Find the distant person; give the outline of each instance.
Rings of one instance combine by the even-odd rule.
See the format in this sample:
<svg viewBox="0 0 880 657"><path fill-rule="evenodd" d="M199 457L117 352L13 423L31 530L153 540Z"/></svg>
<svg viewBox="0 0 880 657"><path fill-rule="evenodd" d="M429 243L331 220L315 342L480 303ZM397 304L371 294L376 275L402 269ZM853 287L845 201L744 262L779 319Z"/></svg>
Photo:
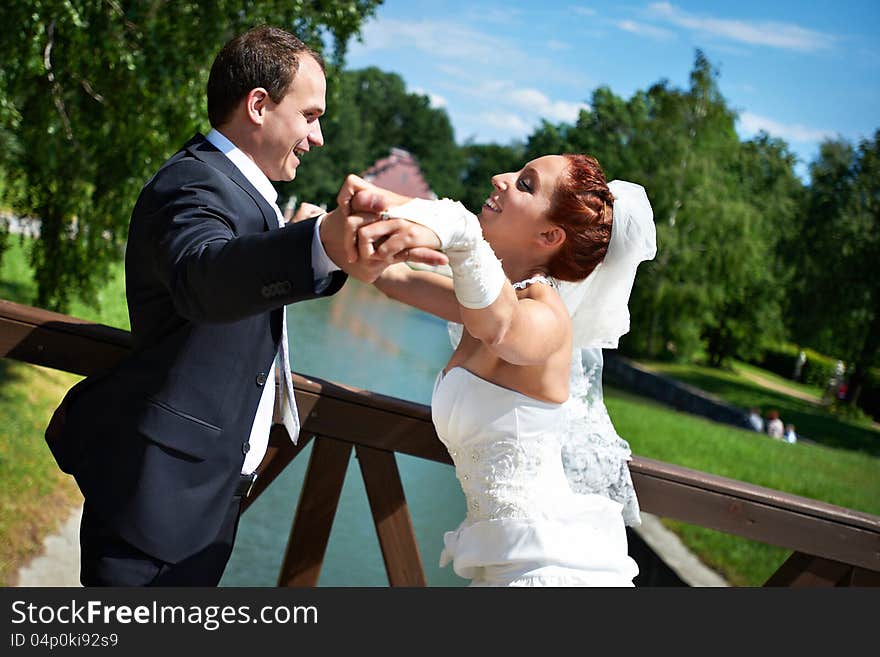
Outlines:
<svg viewBox="0 0 880 657"><path fill-rule="evenodd" d="M748 421L750 425L754 431L763 433L764 429L764 421L761 416L758 408L751 408L749 412Z"/></svg>
<svg viewBox="0 0 880 657"><path fill-rule="evenodd" d="M795 444L797 441L797 436L795 430L795 426L792 424L788 424L785 426L784 441L790 444Z"/></svg>
<svg viewBox="0 0 880 657"><path fill-rule="evenodd" d="M804 351L800 350L797 358L794 370L792 377L793 380L798 381L800 380L804 364L806 363L806 355Z"/></svg>
<svg viewBox="0 0 880 657"><path fill-rule="evenodd" d="M784 438L784 425L777 410L770 410L767 415L767 432L770 437L780 440Z"/></svg>

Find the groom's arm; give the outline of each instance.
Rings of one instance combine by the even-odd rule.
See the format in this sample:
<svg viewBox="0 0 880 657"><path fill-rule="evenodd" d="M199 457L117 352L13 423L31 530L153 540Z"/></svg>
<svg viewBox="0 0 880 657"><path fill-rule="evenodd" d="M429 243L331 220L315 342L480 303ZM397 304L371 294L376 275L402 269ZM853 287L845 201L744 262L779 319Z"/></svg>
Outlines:
<svg viewBox="0 0 880 657"><path fill-rule="evenodd" d="M295 302L320 296L315 290L315 277L312 265L312 250L316 219L312 219L289 225L279 230L239 235L230 215L243 208L240 190L210 167L194 160L183 160L173 165L154 180L140 222L150 232L155 274L168 290L178 313L192 321L212 322L233 321ZM323 295L332 294L340 288L346 278L342 272L333 272Z"/></svg>

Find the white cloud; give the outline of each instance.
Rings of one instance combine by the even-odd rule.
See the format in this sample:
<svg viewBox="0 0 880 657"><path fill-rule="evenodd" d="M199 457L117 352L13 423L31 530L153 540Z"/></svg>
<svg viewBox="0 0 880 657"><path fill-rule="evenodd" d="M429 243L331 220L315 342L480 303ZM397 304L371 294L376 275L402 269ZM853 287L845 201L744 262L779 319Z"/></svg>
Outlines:
<svg viewBox="0 0 880 657"><path fill-rule="evenodd" d="M532 127L522 116L508 112L485 112L480 115L480 119L489 126L496 129L518 135L523 135L527 134L531 131Z"/></svg>
<svg viewBox="0 0 880 657"><path fill-rule="evenodd" d="M596 16L596 10L591 8L579 6L573 6L569 8L574 12L586 16Z"/></svg>
<svg viewBox="0 0 880 657"><path fill-rule="evenodd" d="M516 33L498 29L484 33L463 24L425 18L414 21L387 19L369 22L364 28L363 43L351 45L348 60L355 63L359 58L370 60L372 51L421 62L438 75L433 75L430 84L423 79L413 91L430 97L432 107L445 107L458 132L484 140L524 139L542 119L554 122L574 122L582 109L589 109L585 103L548 96L548 89L561 88L566 93L587 95L592 85L580 71L571 71L554 59L554 46L537 48L516 38ZM570 47L557 39L553 43L556 49Z"/></svg>
<svg viewBox="0 0 880 657"><path fill-rule="evenodd" d="M362 31L363 42L352 43L349 56L353 58L358 55L375 50L392 49L405 56L408 51L415 50L429 55L432 59L442 61L447 60L488 63L522 58L524 53L504 40L453 22L425 20L411 22L394 19L367 22Z"/></svg>
<svg viewBox="0 0 880 657"><path fill-rule="evenodd" d="M673 38L675 36L671 31L651 25L630 20L623 20L614 23L619 29L639 35L661 40Z"/></svg>
<svg viewBox="0 0 880 657"><path fill-rule="evenodd" d="M516 87L508 81L490 81L474 86L474 93L487 101L517 109L537 117L559 122L572 122L576 120L581 110L589 110L588 104L559 100L553 100L541 91L526 87Z"/></svg>
<svg viewBox="0 0 880 657"><path fill-rule="evenodd" d="M353 42L349 48L348 61L353 62L375 51L393 52L396 56L428 61L439 70L452 74L450 68L461 67L463 79L473 78L475 65L484 70L492 70L495 75L527 71L540 70L544 80L553 80L567 85L584 87L591 84L580 68L575 70L560 66L552 57L542 56L547 54L527 43L517 40L518 31L499 29L482 32L458 22L427 19L408 21L393 19L369 21L362 30L363 42Z"/></svg>
<svg viewBox="0 0 880 657"><path fill-rule="evenodd" d="M739 117L740 126L743 132L749 135L755 134L762 130L773 136L781 138L789 142L816 142L835 137L835 133L831 131L813 128L801 125L784 123L749 112L742 112Z"/></svg>
<svg viewBox="0 0 880 657"><path fill-rule="evenodd" d="M546 44L547 48L551 50L557 51L570 50L571 46L567 43L562 42L554 39L550 39Z"/></svg>
<svg viewBox="0 0 880 657"><path fill-rule="evenodd" d="M520 22L524 10L510 7L500 8L478 7L469 8L462 17L464 22L492 23L504 25L516 24Z"/></svg>
<svg viewBox="0 0 880 657"><path fill-rule="evenodd" d="M656 2L649 5L649 13L655 17L665 20L680 27L744 43L804 52L810 52L829 48L838 37L805 28L795 24L770 21L749 21L715 18L708 16L699 16L682 10L668 2Z"/></svg>

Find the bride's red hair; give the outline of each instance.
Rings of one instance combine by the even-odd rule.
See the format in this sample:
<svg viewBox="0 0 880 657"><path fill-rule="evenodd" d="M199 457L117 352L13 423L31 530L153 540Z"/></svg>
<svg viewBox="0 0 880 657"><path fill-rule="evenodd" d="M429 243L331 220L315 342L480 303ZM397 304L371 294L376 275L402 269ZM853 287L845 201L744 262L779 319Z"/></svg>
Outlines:
<svg viewBox="0 0 880 657"><path fill-rule="evenodd" d="M548 264L548 273L556 279L568 281L578 281L587 277L603 259L606 254L611 235L613 207L613 196L608 187L604 172L596 159L590 156L579 154L563 154L568 161L568 167L561 177L551 200L551 206L547 217L549 221L561 227L566 232L566 238L561 247Z"/></svg>

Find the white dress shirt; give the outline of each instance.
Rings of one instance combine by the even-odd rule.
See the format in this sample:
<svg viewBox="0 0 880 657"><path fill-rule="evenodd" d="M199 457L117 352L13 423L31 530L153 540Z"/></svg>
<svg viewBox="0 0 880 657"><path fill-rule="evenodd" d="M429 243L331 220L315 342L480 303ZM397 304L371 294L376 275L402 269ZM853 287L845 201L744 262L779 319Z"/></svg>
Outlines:
<svg viewBox="0 0 880 657"><path fill-rule="evenodd" d="M279 223L284 224L283 216L277 204L278 195L268 178L250 158L219 131L213 129L205 136L208 141L226 155L263 197L274 210ZM242 474L252 473L261 462L267 450L270 429L272 424L275 394L274 377L269 377L263 391L252 426L249 441L250 447L241 470ZM317 221L313 235L311 253L316 293L320 293L329 285L331 273L339 269L327 255L320 239L320 226L324 216ZM277 369L279 359L276 353L273 366ZM273 365L270 361L266 367L266 372Z"/></svg>

